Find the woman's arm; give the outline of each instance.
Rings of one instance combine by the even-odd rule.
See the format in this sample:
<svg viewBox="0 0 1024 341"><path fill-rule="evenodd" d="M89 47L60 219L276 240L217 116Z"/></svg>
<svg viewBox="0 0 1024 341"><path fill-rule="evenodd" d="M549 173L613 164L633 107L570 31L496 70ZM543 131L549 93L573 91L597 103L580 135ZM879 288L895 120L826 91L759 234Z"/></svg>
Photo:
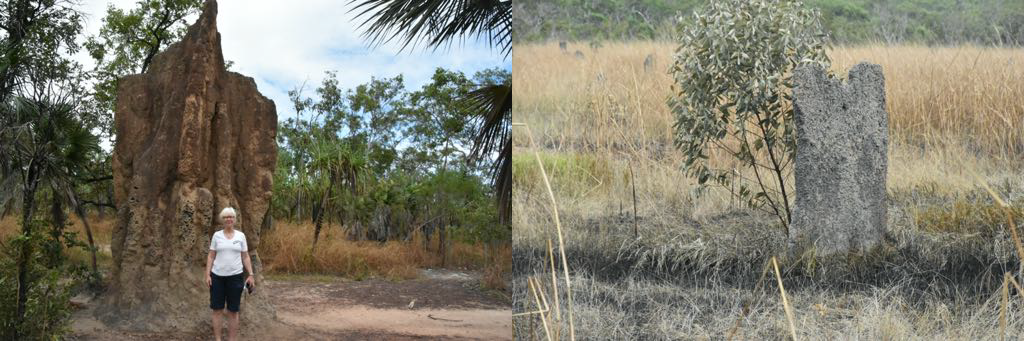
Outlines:
<svg viewBox="0 0 1024 341"><path fill-rule="evenodd" d="M212 281L210 275L212 267L213 260L214 260L216 255L216 251L210 250L208 253L207 262L206 260L205 276L208 286L212 285Z"/></svg>
<svg viewBox="0 0 1024 341"><path fill-rule="evenodd" d="M252 280L254 285L254 273L253 268L251 264L251 260L250 256L248 252L242 252L241 254L244 268L248 272L249 276L247 277L246 281Z"/></svg>

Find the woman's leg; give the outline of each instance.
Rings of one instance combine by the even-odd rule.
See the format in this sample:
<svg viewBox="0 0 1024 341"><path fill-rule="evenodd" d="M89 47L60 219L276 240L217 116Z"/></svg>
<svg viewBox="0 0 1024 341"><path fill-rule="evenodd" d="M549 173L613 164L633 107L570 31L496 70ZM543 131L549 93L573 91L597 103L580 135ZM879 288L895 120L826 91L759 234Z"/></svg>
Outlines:
<svg viewBox="0 0 1024 341"><path fill-rule="evenodd" d="M222 277L212 274L211 273L210 300L210 307L212 311L212 323L215 340L220 341L221 339L221 322L224 315L224 311L226 299L225 281Z"/></svg>
<svg viewBox="0 0 1024 341"><path fill-rule="evenodd" d="M244 285L244 280L241 273L230 277L228 279L225 286L226 290L226 302L227 308L226 312L229 325L229 340L236 341L239 327L239 321L240 299Z"/></svg>
<svg viewBox="0 0 1024 341"><path fill-rule="evenodd" d="M213 310L212 312L213 328L215 340L220 341L221 339L221 317L223 314L223 309L219 310Z"/></svg>
<svg viewBox="0 0 1024 341"><path fill-rule="evenodd" d="M227 318L229 322L229 332L228 341L237 341L237 338L239 326L239 313L235 312L227 311Z"/></svg>

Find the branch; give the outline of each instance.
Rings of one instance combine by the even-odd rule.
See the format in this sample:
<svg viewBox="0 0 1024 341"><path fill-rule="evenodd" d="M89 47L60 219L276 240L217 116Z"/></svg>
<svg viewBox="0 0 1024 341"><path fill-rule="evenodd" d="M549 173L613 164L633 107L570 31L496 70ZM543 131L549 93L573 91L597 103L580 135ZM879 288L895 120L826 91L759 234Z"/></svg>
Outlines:
<svg viewBox="0 0 1024 341"><path fill-rule="evenodd" d="M786 215L786 230L788 236L788 222L791 221L791 213L789 207L789 200L786 191L786 186L782 174L782 170L772 151L772 145L768 139L764 139L769 157L774 167L773 170L777 177L782 194L782 198ZM755 114L758 119L759 124L758 125L764 135L767 135L767 131L762 122L759 112L755 111Z"/></svg>
<svg viewBox="0 0 1024 341"><path fill-rule="evenodd" d="M756 166L756 161L754 169L757 182L763 193L765 193L765 198L768 202L775 214L780 220L782 224L786 230L788 236L788 223L779 211L777 206L768 193L761 179L762 179ZM746 134L742 134L743 142L747 147L748 151L750 149ZM751 153L751 159L753 156Z"/></svg>
<svg viewBox="0 0 1024 341"><path fill-rule="evenodd" d="M108 175L106 176L102 176L93 178L85 179L81 179L79 180L83 183L90 183L103 181L107 180L111 180L113 179L112 175Z"/></svg>
<svg viewBox="0 0 1024 341"><path fill-rule="evenodd" d="M95 206L98 207L108 207L116 210L117 208L116 206L111 203L103 202L98 202L87 200L82 200L79 202L83 205L86 204L90 204Z"/></svg>
<svg viewBox="0 0 1024 341"><path fill-rule="evenodd" d="M146 71L154 56L159 50L163 40L160 34L160 31L166 29L173 21L168 22L170 18L171 11L165 5L163 15L159 22L154 27L149 29L150 32L156 40L155 45L150 45L150 49L147 53L142 66L142 72Z"/></svg>

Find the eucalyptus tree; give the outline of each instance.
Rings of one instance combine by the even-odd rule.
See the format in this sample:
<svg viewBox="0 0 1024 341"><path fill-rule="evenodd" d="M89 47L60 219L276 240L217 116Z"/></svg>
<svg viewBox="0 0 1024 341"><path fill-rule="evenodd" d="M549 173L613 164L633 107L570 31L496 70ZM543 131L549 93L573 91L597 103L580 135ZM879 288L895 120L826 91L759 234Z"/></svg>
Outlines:
<svg viewBox="0 0 1024 341"><path fill-rule="evenodd" d="M722 186L754 208L762 209L776 216L787 234L791 218L792 184L789 180L795 155L796 139L790 77L794 68L802 62L829 64L826 52L828 37L821 25L817 11L805 7L798 1L772 0L730 0L710 4L706 9L695 14L692 21L681 23L679 27L680 42L672 69L674 95L667 102L675 117L676 145L683 151L685 172L696 179L701 190L713 184ZM711 160L713 153L725 154L727 160Z"/></svg>
<svg viewBox="0 0 1024 341"><path fill-rule="evenodd" d="M59 55L62 51L73 52L78 48L76 38L81 29L81 13L74 9L75 3L71 1L55 0L12 0L0 2L0 57L0 102L5 102L15 89L24 83L30 68L38 70L48 69L58 73L67 70L65 59Z"/></svg>
<svg viewBox="0 0 1024 341"><path fill-rule="evenodd" d="M183 37L188 28L187 17L199 13L204 0L138 0L134 8L126 11L109 4L99 33L88 38L85 44L85 48L96 63L94 71L96 80L94 87L94 96L98 109L112 117L116 96L118 79L126 75L143 73L147 70L155 55ZM111 128L109 123L104 127L108 134Z"/></svg>
<svg viewBox="0 0 1024 341"><path fill-rule="evenodd" d="M471 143L472 135L469 124L473 114L461 99L468 95L475 86L470 79L460 72L437 68L431 78L431 82L426 84L421 89L410 93L410 109L407 113L408 123L404 133L415 146L409 151L421 153L420 167L424 167L423 171L432 168L446 170L453 159L467 160L468 156L467 148Z"/></svg>
<svg viewBox="0 0 1024 341"><path fill-rule="evenodd" d="M361 26L366 28L364 35L372 44L378 46L398 39L403 49L420 45L434 49L450 46L451 42L469 37L483 38L507 58L511 53L512 31L512 2L499 0L462 1L456 0L429 0L412 2L397 0L352 0L359 17L367 17ZM488 159L496 153L496 159L491 168L492 181L497 191L497 201L501 220L506 223L511 211L511 145L509 131L511 116L511 80L503 83L482 85L464 99L476 109L475 132L473 155L475 160Z"/></svg>

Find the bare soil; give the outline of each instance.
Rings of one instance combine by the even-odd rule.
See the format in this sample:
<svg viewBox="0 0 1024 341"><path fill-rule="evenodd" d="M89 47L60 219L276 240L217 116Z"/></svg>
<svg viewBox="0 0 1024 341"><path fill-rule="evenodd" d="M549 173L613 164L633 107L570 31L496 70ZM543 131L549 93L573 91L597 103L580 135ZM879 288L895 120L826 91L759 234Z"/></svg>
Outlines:
<svg viewBox="0 0 1024 341"><path fill-rule="evenodd" d="M260 289L270 291L279 321L276 325L257 331L242 325L240 337L244 340L472 340L511 340L513 336L510 301L506 294L480 289L479 274L446 270L423 270L419 279L398 281L379 279L354 281L336 277L291 276L268 279ZM82 308L74 314L70 340L213 340L210 330L185 331L172 333L147 333L113 330L91 317L91 302L81 302Z"/></svg>

